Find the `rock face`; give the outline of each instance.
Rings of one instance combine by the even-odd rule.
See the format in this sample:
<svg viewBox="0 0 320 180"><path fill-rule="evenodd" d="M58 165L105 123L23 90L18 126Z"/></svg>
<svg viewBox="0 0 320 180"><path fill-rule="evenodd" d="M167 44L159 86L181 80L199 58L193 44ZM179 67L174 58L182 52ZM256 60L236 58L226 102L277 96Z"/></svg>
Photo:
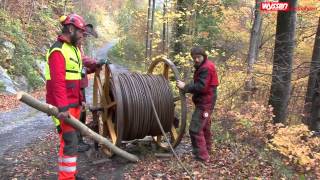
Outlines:
<svg viewBox="0 0 320 180"><path fill-rule="evenodd" d="M10 94L15 94L16 92L16 91L15 87L14 82L9 76L4 69L0 66L0 88L1 86L0 90L4 91L3 92L3 93Z"/></svg>
<svg viewBox="0 0 320 180"><path fill-rule="evenodd" d="M0 93L11 94L17 93L15 92L19 90L27 91L31 90L31 87L29 87L28 81L26 77L23 75L17 75L13 77L8 75L8 74L5 69L8 68L10 60L14 58L16 46L12 43L8 41L1 39L0 40ZM37 64L39 69L44 69L45 63L39 61L39 64ZM42 74L41 75L44 77Z"/></svg>
<svg viewBox="0 0 320 180"><path fill-rule="evenodd" d="M37 60L36 63L37 67L40 71L41 78L44 80L45 83L45 70L46 62L44 61Z"/></svg>
<svg viewBox="0 0 320 180"><path fill-rule="evenodd" d="M14 94L16 93L15 84L14 82L7 73L5 69L4 68L0 66L0 92L8 94ZM15 45L12 43L8 41L2 40L0 38L0 65L6 65L7 61L13 59L15 49Z"/></svg>
<svg viewBox="0 0 320 180"><path fill-rule="evenodd" d="M30 89L29 85L28 84L27 78L25 76L21 75L22 76L15 76L14 79L15 83L14 81L15 86L18 90L27 91L31 90Z"/></svg>
<svg viewBox="0 0 320 180"><path fill-rule="evenodd" d="M8 60L13 59L15 49L15 45L12 43L8 41L1 41L0 39L0 64L3 63L5 63L7 59Z"/></svg>

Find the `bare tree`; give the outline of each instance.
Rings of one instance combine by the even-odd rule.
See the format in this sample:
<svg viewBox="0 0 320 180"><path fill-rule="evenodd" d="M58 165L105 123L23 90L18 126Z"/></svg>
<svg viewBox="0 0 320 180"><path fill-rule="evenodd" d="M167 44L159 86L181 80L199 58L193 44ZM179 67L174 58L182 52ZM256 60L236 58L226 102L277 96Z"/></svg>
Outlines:
<svg viewBox="0 0 320 180"><path fill-rule="evenodd" d="M296 14L297 0L281 0L278 2L288 2L290 11L279 11L277 17L276 35L273 62L272 82L269 100L269 104L274 108L273 111L274 115L273 122L276 123L285 123L287 115L287 110L291 89L291 77L292 63L294 47L295 34L296 22Z"/></svg>
<svg viewBox="0 0 320 180"><path fill-rule="evenodd" d="M187 32L186 21L185 8L186 10L188 6L188 2L181 0L177 0L176 7L176 11L181 14L181 16L175 20L174 29L174 33L173 52L172 56L174 56L180 53L184 53L186 50L184 47L183 41L183 37L186 33ZM177 63L176 61L175 63Z"/></svg>
<svg viewBox="0 0 320 180"><path fill-rule="evenodd" d="M309 124L309 128L313 130L320 130L320 119L319 115L320 107L320 88L319 84L320 76L320 17L316 34L311 64L310 69L308 84L308 87L305 100L304 112L305 116L304 121L308 126Z"/></svg>
<svg viewBox="0 0 320 180"><path fill-rule="evenodd" d="M248 62L247 69L247 79L245 85L245 92L243 98L246 101L248 101L252 90L254 89L254 85L252 73L253 73L253 64L254 64L256 60L258 55L259 45L261 37L262 16L259 8L259 4L260 4L262 0L256 0L256 4L254 12L254 19L251 31L250 42L250 44L247 59L247 64Z"/></svg>
<svg viewBox="0 0 320 180"><path fill-rule="evenodd" d="M145 59L146 57L145 67L147 67L147 64L151 61L152 53L152 44L153 30L154 18L155 4L155 0L149 0L148 3L148 15L147 24L146 41L146 46Z"/></svg>
<svg viewBox="0 0 320 180"><path fill-rule="evenodd" d="M0 0L0 4L3 9L3 10L7 10L6 9L7 0Z"/></svg>
<svg viewBox="0 0 320 180"><path fill-rule="evenodd" d="M150 35L149 37L150 33L149 35L151 20L150 18L151 14L151 0L149 0L148 3L148 10L147 23L146 38L146 49L145 54L146 62L148 61L149 53L149 49L150 49L149 45L149 41Z"/></svg>
<svg viewBox="0 0 320 180"><path fill-rule="evenodd" d="M163 28L162 32L163 30L162 35L162 53L164 54L166 53L167 43L167 32L168 34L167 30L168 22L166 18L167 10L167 0L164 0L163 5Z"/></svg>
<svg viewBox="0 0 320 180"><path fill-rule="evenodd" d="M151 19L150 32L151 30L150 35L150 45L149 45L150 47L149 52L150 50L149 55L149 59L152 60L152 43L154 31L154 21L155 5L155 0L152 0L152 11L151 9L152 14Z"/></svg>

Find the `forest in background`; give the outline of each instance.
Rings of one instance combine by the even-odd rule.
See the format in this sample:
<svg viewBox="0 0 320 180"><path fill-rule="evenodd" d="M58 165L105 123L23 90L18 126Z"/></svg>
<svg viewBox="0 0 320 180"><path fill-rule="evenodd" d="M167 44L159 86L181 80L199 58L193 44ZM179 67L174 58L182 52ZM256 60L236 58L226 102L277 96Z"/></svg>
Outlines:
<svg viewBox="0 0 320 180"><path fill-rule="evenodd" d="M96 25L100 37L96 39L88 39L86 52L95 56L94 49L114 40L117 42L109 54L109 58L116 63L129 66L130 70L144 72L153 59L164 56L174 61L179 67L185 79L190 79L192 75L189 51L192 46L198 44L204 46L207 50L210 58L217 64L220 82L218 101L214 118L216 122L212 128L216 130L216 143L226 143L232 141L240 141L256 146L262 150L266 148L271 152L275 151L284 156L283 165L292 165L301 174L319 175L320 151L318 147L320 143L319 138L314 138L303 121L310 125L305 105L310 71L317 63L311 63L313 55L318 62L320 57L315 55L313 50L319 48L320 44L315 43L320 14L320 2L316 0L288 1L297 3L297 7L316 7L312 10L298 10L295 16L296 20L289 32L294 33L294 38L290 38L292 56L283 58L285 64L284 77L289 76L289 86L281 100L285 103L280 107L285 107L284 116L278 124L273 123L275 116L274 107L270 106L270 97L274 74L276 46L278 12L260 12L261 22L257 32L258 36L254 50L253 63L249 64L252 33L256 16L255 1L241 0L190 0L162 1L98 0L93 3L89 0L59 1L37 0L1 0L0 19L0 42L9 41L15 45L14 56L9 59L0 58L0 65L9 75L18 79L21 74L25 76L29 90L44 86L38 63L44 60L45 51L54 40L59 29L58 18L66 12L75 12L84 16L87 21ZM152 2L155 2L154 11L147 11L152 8ZM285 176L290 176L289 171L284 171ZM219 131L225 128L229 131ZM249 167L254 166L255 160Z"/></svg>

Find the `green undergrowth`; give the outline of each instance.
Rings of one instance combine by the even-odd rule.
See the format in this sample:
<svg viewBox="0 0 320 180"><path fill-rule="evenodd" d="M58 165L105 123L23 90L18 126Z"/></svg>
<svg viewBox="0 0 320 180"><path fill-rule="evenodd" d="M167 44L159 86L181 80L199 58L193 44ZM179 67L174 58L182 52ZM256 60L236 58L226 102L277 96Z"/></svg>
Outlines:
<svg viewBox="0 0 320 180"><path fill-rule="evenodd" d="M41 46L37 46L44 43L39 43L35 40L40 39L48 39L48 35L44 28L45 27L37 27L38 21L30 21L30 23L26 25L20 20L16 18L12 17L5 10L0 10L0 41L8 41L12 43L15 47L13 57L12 59L5 59L1 58L0 65L1 66L6 69L6 70L10 76L18 76L22 75L25 76L30 89L34 89L43 85L43 81L39 73L40 71L37 65L37 60L44 61L44 55L40 53ZM39 16L35 17L40 19L39 21L48 21L48 17L46 14L40 13Z"/></svg>

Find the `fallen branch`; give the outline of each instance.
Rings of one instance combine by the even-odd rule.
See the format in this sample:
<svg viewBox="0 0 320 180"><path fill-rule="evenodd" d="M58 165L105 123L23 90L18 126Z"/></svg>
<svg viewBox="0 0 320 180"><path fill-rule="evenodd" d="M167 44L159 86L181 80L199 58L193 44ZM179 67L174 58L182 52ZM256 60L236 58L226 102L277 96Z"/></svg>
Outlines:
<svg viewBox="0 0 320 180"><path fill-rule="evenodd" d="M85 135L99 143L106 146L111 149L114 153L120 156L133 162L135 162L140 161L138 157L123 150L113 144L107 139L93 131L78 120L74 117L70 115L70 118L66 119L65 121L73 127L81 132L81 134ZM58 113L58 109L54 106L44 103L43 103L24 92L18 92L17 95L17 99L34 108L51 116L57 116L59 112Z"/></svg>
<svg viewBox="0 0 320 180"><path fill-rule="evenodd" d="M92 161L92 164L95 165L101 164L106 162L110 162L112 160L105 158L103 159Z"/></svg>
<svg viewBox="0 0 320 180"><path fill-rule="evenodd" d="M169 158L173 157L173 154L169 153L155 153L155 156L159 158Z"/></svg>

